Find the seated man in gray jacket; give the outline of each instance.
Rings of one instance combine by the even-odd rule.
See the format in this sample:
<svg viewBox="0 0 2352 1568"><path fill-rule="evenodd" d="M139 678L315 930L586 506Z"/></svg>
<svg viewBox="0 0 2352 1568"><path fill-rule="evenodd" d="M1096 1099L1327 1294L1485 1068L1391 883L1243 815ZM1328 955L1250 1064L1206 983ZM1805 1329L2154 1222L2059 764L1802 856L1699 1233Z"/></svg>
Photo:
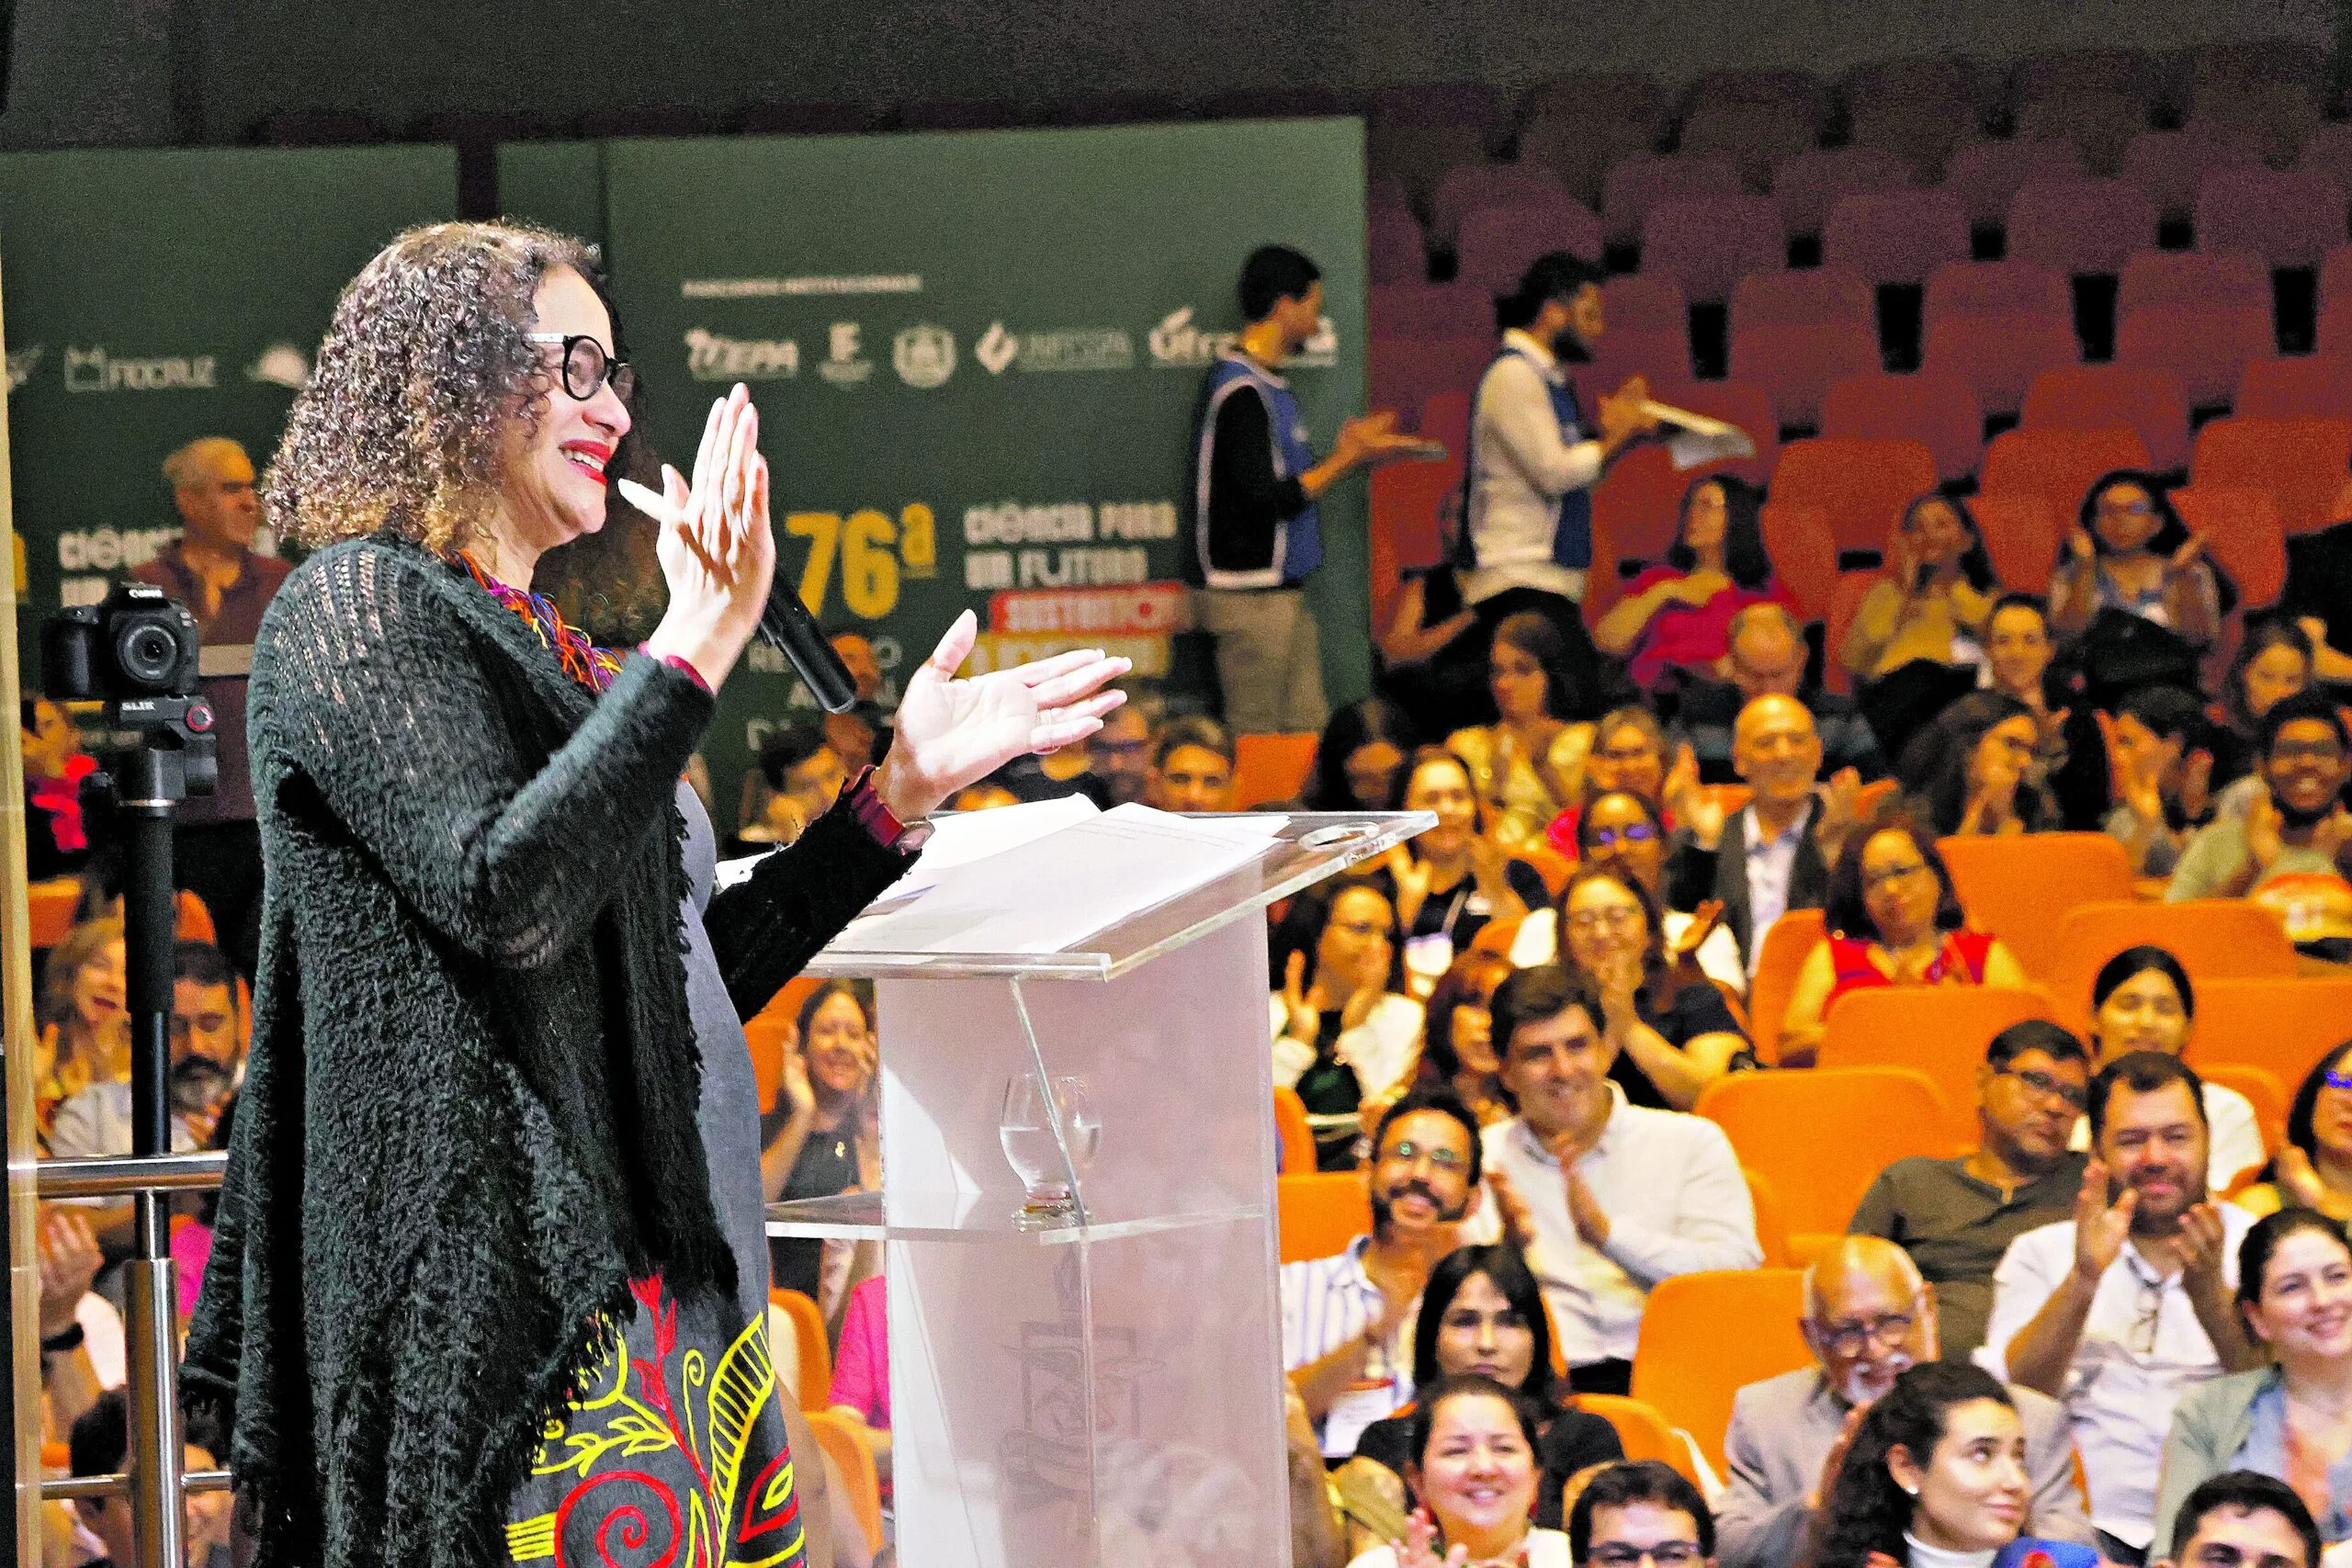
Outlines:
<svg viewBox="0 0 2352 1568"><path fill-rule="evenodd" d="M1717 1508L1718 1568L1792 1568L1804 1559L1815 1510L1827 1494L1864 1409L1912 1365L1936 1359L1938 1337L1934 1294L1905 1251L1879 1236L1849 1235L1840 1239L1806 1271L1804 1334L1818 1364L1751 1384L1737 1392L1725 1443L1728 1484ZM2091 1544L2094 1537L2075 1480L2071 1442L2059 1404L2030 1391L2011 1388L2026 1439L2031 1496L2025 1535Z"/></svg>

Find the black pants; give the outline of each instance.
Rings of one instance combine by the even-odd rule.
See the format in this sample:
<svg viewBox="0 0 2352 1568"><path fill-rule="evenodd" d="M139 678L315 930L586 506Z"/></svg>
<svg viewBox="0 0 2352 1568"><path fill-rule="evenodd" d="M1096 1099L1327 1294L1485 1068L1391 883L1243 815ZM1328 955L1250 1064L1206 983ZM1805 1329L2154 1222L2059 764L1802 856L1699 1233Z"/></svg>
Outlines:
<svg viewBox="0 0 2352 1568"><path fill-rule="evenodd" d="M201 897L212 916L221 951L240 975L253 980L257 963L263 883L263 865L256 823L247 821L179 825L175 831L175 884Z"/></svg>
<svg viewBox="0 0 2352 1568"><path fill-rule="evenodd" d="M1562 717L1592 719L1614 706L1639 700L1640 694L1611 662L1603 660L1584 625L1580 604L1561 594L1523 586L1510 588L1476 604L1475 643L1481 649L1489 649L1496 626L1511 615L1528 612L1542 615L1555 627L1564 644L1566 670L1572 691L1555 694L1554 706ZM1485 694L1481 715L1456 720L1454 726L1494 722L1497 716L1489 692Z"/></svg>

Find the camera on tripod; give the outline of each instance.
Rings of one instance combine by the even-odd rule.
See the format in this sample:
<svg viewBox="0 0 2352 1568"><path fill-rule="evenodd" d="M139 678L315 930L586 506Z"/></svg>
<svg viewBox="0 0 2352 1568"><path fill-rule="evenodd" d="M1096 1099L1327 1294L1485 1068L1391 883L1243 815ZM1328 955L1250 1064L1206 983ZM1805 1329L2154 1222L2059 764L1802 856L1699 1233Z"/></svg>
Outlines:
<svg viewBox="0 0 2352 1568"><path fill-rule="evenodd" d="M47 696L61 702L104 700L108 728L131 733L119 740L124 749L162 753L161 773L180 774L165 787L170 798L213 793L217 778L215 713L198 690L199 636L191 613L153 585L120 581L96 605L66 607L42 628L43 683Z"/></svg>

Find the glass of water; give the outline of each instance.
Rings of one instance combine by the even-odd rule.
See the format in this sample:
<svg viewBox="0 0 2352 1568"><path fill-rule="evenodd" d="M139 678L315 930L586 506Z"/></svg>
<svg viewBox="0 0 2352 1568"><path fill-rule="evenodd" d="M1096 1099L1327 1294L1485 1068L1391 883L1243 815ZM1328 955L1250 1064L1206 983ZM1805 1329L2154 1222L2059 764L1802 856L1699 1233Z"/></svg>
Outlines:
<svg viewBox="0 0 2352 1568"><path fill-rule="evenodd" d="M1044 1087L1034 1074L1017 1074L1009 1079L1004 1089L1000 1126L1001 1144L1009 1164L1023 1185L1027 1202L1015 1217L1023 1227L1041 1227L1069 1223L1078 1212L1069 1179L1083 1173L1100 1144L1101 1120L1091 1104L1084 1078L1073 1075L1051 1077L1052 1112L1058 1112L1069 1156L1067 1167L1057 1141Z"/></svg>

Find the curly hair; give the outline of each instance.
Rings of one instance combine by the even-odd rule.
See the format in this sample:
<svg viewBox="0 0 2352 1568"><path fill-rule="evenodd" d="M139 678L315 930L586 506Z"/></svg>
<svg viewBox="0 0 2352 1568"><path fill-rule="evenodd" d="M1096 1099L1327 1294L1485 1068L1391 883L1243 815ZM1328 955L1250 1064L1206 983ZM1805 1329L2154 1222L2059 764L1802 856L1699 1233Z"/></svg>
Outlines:
<svg viewBox="0 0 2352 1568"><path fill-rule="evenodd" d="M2013 1399L2001 1383L1981 1369L1963 1363L1931 1362L1909 1369L1871 1406L1858 1429L1825 1506L1817 1547L1810 1558L1811 1568L1863 1568L1874 1551L1904 1563L1910 1560L1904 1534L1911 1528L1917 1499L1899 1487L1887 1464L1891 1450L1901 1446L1923 1470L1928 1466L1953 1406L1983 1400L2015 1408Z"/></svg>
<svg viewBox="0 0 2352 1568"><path fill-rule="evenodd" d="M535 402L552 378L539 347L526 339L536 326L535 298L542 279L560 268L577 272L603 295L599 256L594 246L541 229L516 224L441 223L405 231L377 254L341 294L310 381L295 400L281 443L263 481L266 520L277 535L310 548L389 528L436 552L464 547L495 502L506 447L514 421L533 422Z"/></svg>

